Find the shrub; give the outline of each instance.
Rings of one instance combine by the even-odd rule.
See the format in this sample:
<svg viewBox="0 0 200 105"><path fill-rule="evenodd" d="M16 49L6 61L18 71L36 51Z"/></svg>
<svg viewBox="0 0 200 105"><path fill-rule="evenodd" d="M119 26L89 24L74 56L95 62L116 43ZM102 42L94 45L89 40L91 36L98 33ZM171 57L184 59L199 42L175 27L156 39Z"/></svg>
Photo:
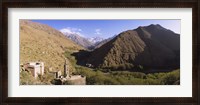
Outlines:
<svg viewBox="0 0 200 105"><path fill-rule="evenodd" d="M177 71L170 72L165 75L161 78L161 82L166 85L171 85L180 83L176 81L180 81L180 71L179 70Z"/></svg>
<svg viewBox="0 0 200 105"><path fill-rule="evenodd" d="M20 85L31 85L36 84L37 80L32 76L30 72L25 71L21 71L20 74Z"/></svg>

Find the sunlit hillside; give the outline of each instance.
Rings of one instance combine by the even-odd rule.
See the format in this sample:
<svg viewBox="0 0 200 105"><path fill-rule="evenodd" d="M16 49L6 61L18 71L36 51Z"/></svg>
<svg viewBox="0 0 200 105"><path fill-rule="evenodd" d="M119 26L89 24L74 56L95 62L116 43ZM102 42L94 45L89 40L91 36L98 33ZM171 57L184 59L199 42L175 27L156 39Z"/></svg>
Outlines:
<svg viewBox="0 0 200 105"><path fill-rule="evenodd" d="M54 70L58 69L63 70L64 57L64 53L66 50L70 52L76 52L81 49L84 49L67 38L60 32L46 25L29 21L25 20L21 20L20 23L20 63L24 63L32 61L41 61L45 63L45 68L53 67L51 68Z"/></svg>

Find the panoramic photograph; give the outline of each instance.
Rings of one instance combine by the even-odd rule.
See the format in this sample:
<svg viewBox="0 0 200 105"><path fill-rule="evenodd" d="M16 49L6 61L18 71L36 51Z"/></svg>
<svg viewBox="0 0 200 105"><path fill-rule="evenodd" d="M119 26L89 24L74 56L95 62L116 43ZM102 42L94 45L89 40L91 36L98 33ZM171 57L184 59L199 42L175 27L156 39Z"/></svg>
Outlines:
<svg viewBox="0 0 200 105"><path fill-rule="evenodd" d="M181 22L180 20L162 19L114 20L71 20L51 20L43 19L45 20L34 19L30 20L22 19L19 21L20 49L20 66L19 70L20 74L20 85L180 85L180 37L181 27L180 29Z"/></svg>

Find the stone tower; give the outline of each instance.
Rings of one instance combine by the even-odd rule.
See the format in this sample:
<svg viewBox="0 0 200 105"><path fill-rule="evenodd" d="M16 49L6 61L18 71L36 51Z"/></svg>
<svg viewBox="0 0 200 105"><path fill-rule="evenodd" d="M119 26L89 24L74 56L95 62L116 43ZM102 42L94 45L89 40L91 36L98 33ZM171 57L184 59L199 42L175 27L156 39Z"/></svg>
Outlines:
<svg viewBox="0 0 200 105"><path fill-rule="evenodd" d="M66 58L65 58L64 71L64 78L69 78L69 74L68 63L67 65L68 62Z"/></svg>

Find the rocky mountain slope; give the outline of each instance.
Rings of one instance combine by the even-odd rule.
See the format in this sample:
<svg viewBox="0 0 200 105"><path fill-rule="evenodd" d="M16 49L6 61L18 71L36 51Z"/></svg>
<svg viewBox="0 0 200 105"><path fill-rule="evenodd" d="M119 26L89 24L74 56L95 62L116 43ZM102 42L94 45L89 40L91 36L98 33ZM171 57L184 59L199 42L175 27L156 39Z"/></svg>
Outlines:
<svg viewBox="0 0 200 105"><path fill-rule="evenodd" d="M65 51L74 52L76 52L82 49L84 49L83 48L64 36L62 33L49 26L42 24L30 21L24 20L20 20L20 63L24 63L32 61L42 61L45 63L45 67L47 68L52 67L54 70L57 69L63 70L64 59L65 57L64 55Z"/></svg>
<svg viewBox="0 0 200 105"><path fill-rule="evenodd" d="M118 69L125 70L129 69L133 70L134 68L137 69L151 68L152 69L170 69L179 68L180 64L180 35L166 29L159 25L155 25L151 25L142 27L138 27L137 29L131 30L126 31L119 34L119 35L102 46L94 50L88 58L86 62L93 65L95 67L105 68Z"/></svg>
<svg viewBox="0 0 200 105"><path fill-rule="evenodd" d="M66 36L66 37L70 39L77 44L85 48L88 48L94 44L88 40L88 39L81 36L77 34L72 34L65 32L60 31Z"/></svg>
<svg viewBox="0 0 200 105"><path fill-rule="evenodd" d="M87 49L92 50L96 48L101 46L102 45L106 42L107 42L107 41L100 37L95 37L87 38L83 37L80 35L73 33L74 34L70 33L66 32L67 31L60 30L60 32L62 32L66 37L70 39L77 44Z"/></svg>

